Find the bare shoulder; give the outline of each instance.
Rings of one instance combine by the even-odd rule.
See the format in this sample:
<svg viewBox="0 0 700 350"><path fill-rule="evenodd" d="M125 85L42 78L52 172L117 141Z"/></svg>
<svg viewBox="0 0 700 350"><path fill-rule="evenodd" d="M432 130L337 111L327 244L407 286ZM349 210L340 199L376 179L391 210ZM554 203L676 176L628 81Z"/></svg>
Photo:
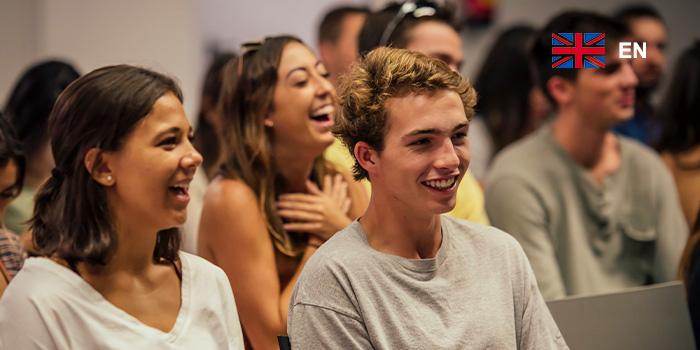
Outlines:
<svg viewBox="0 0 700 350"><path fill-rule="evenodd" d="M251 237L267 237L259 233L267 231L265 221L259 207L259 202L255 193L247 184L240 180L217 177L209 186L205 195L200 222L200 239L207 241L213 241L218 242L222 239L227 239L234 235L238 238Z"/></svg>
<svg viewBox="0 0 700 350"><path fill-rule="evenodd" d="M210 184L207 189L205 196L205 204L211 204L218 208L227 207L252 207L257 208L258 204L258 200L254 190L241 180L235 179L228 179L221 177L216 177Z"/></svg>

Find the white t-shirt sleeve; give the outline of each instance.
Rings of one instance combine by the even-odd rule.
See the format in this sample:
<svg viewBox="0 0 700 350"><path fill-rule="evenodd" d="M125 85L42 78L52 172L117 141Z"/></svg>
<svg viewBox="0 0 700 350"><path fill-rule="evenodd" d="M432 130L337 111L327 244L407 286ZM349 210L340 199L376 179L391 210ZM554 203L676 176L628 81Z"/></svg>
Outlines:
<svg viewBox="0 0 700 350"><path fill-rule="evenodd" d="M14 290L10 290L4 295L0 304L0 349L52 349L67 348L66 344L56 344L50 328L49 328L36 304L27 296L18 294L22 291Z"/></svg>
<svg viewBox="0 0 700 350"><path fill-rule="evenodd" d="M217 282L222 300L223 310L230 336L229 343L234 349L244 349L244 346L242 330L237 311L234 295L228 279L225 273L221 269L217 268Z"/></svg>

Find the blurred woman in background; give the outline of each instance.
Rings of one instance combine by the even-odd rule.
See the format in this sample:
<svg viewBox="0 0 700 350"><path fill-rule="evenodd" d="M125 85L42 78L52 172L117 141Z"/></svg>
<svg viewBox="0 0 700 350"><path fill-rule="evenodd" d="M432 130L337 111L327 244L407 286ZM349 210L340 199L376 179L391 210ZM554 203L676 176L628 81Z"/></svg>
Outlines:
<svg viewBox="0 0 700 350"><path fill-rule="evenodd" d="M48 133L48 118L55 101L66 86L79 77L78 71L71 65L62 61L46 61L35 64L25 71L17 82L5 106L4 112L14 127L20 139L26 158L26 176L24 186L21 193L7 209L5 216L5 221L8 228L19 234L23 233L27 227L26 223L31 217L34 203L33 198L37 188L50 176L50 172L54 165L54 161L51 155Z"/></svg>
<svg viewBox="0 0 700 350"><path fill-rule="evenodd" d="M14 131L14 129L0 112L0 297L1 297L7 285L14 276L18 273L21 268L26 255L18 236L16 233L9 230L5 227L3 220L5 210L7 206L21 191L23 185L25 168L25 161L19 141Z"/></svg>
<svg viewBox="0 0 700 350"><path fill-rule="evenodd" d="M477 76L474 84L479 96L476 108L476 117L470 124L469 136L470 142L470 169L479 181L484 182L492 159L502 149L533 131L545 122L550 112L550 106L544 95L536 84L530 68L529 45L535 33L535 29L529 26L519 25L505 30L498 35Z"/></svg>
<svg viewBox="0 0 700 350"><path fill-rule="evenodd" d="M221 159L221 130L222 126L221 117L217 106L220 95L222 84L223 72L225 65L236 57L233 53L219 53L213 58L205 75L200 104L200 109L195 128L194 146L203 155L203 162L190 185L189 192L191 200L188 206L188 219L183 227L183 250L193 254L197 254L198 229L205 192L210 181L218 172Z"/></svg>
<svg viewBox="0 0 700 350"><path fill-rule="evenodd" d="M678 59L666 94L659 108L660 120L663 124L663 133L659 144L657 148L660 152L663 160L670 170L675 180L681 202L682 209L690 228L695 221L695 216L700 208L700 41L696 41L694 45L683 52Z"/></svg>

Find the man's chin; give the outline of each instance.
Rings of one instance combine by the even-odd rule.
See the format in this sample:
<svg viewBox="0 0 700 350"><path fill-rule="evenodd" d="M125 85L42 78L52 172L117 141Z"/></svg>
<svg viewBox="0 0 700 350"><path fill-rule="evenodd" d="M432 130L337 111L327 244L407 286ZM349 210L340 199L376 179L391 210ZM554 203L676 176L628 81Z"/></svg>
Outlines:
<svg viewBox="0 0 700 350"><path fill-rule="evenodd" d="M450 212L455 208L456 204L456 199L452 199L451 201L445 202L435 203L431 203L430 207L430 211L434 214L438 215L445 214Z"/></svg>

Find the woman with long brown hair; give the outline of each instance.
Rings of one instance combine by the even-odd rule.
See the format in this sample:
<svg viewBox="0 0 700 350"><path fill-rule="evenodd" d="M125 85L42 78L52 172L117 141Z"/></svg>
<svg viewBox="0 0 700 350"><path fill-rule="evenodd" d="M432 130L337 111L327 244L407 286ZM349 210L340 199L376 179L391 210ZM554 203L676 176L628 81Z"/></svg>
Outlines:
<svg viewBox="0 0 700 350"><path fill-rule="evenodd" d="M318 246L361 214L367 202L365 190L350 179L350 175L339 172L322 158L323 151L334 141L331 129L335 112L335 93L327 77L327 70L306 45L296 38L288 36L266 38L262 43L245 45L238 60L229 63L224 78L224 86L220 103L224 129L225 154L220 176L214 179L207 191L200 223L199 253L221 267L227 274L238 303L239 313L248 345L256 349L277 349L276 336L286 334L287 310L293 287L304 265Z"/></svg>

